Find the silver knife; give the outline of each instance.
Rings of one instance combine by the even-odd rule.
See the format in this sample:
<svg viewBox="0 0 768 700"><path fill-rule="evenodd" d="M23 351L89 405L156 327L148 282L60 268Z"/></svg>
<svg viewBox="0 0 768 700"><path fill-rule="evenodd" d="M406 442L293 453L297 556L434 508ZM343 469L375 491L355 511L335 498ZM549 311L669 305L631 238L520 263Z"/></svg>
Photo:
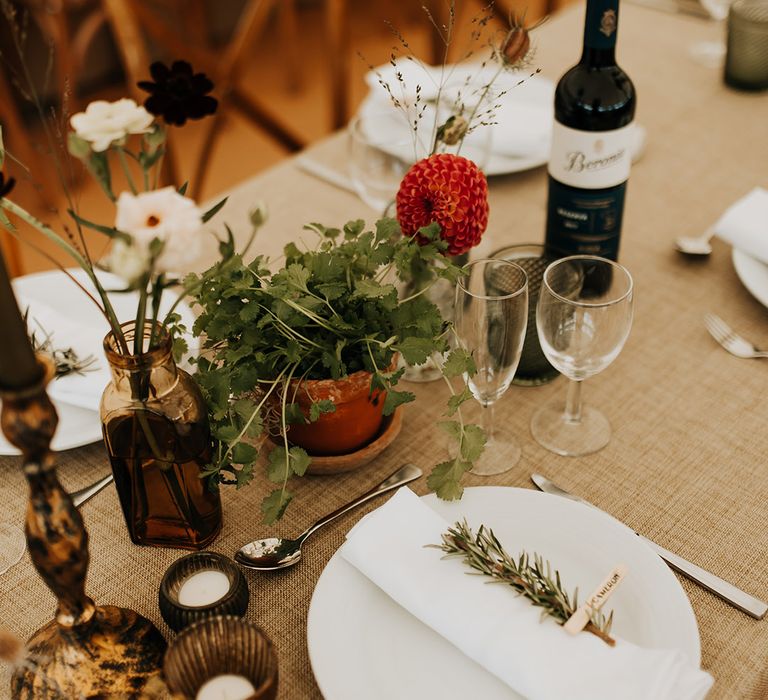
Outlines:
<svg viewBox="0 0 768 700"><path fill-rule="evenodd" d="M338 188L349 192L353 194L357 194L353 181L341 173L317 161L306 156L300 156L295 158L294 163L302 171Z"/></svg>
<svg viewBox="0 0 768 700"><path fill-rule="evenodd" d="M752 596L726 581L662 547L651 540L636 532L634 533L650 547L672 568L721 598L738 609L756 619L762 620L768 610L768 604ZM564 497L604 512L584 499L569 493L556 485L545 477L539 474L532 474L531 479L540 490L549 494Z"/></svg>

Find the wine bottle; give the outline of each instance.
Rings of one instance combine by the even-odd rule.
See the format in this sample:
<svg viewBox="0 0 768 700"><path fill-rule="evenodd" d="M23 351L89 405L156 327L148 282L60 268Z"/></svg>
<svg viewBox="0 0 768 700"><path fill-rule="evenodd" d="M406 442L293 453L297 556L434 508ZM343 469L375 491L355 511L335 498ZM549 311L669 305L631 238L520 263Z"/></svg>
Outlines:
<svg viewBox="0 0 768 700"><path fill-rule="evenodd" d="M625 196L631 161L631 132L636 102L633 84L625 72L616 64L615 55L619 0L587 0L583 52L580 62L562 76L555 90L555 120L549 169L549 186L545 245L551 255L593 254L617 260Z"/></svg>

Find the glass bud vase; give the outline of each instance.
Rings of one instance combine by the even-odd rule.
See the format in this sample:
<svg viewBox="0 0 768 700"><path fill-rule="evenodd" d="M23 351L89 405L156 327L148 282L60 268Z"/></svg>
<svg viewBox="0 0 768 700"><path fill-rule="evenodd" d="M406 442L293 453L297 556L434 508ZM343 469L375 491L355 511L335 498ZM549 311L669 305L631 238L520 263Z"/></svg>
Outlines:
<svg viewBox="0 0 768 700"><path fill-rule="evenodd" d="M206 480L200 478L200 472L210 461L212 448L206 407L198 386L189 374L177 367L173 359L171 337L164 327L156 326L154 348L139 354L121 354L117 338L112 332L105 338L104 347L113 379L102 394L101 417L104 440L111 463L119 498L131 539L136 544L187 549L202 549L212 542L222 527L222 513L219 492L209 490ZM129 349L134 347L134 322L122 326ZM150 332L148 327L143 335L148 341Z"/></svg>
<svg viewBox="0 0 768 700"><path fill-rule="evenodd" d="M444 279L432 279L428 264L418 260L411 270L409 279L396 281L400 301L422 293L437 307L443 320L447 322L452 322L454 318L455 286ZM397 366L406 368L402 377L406 381L421 383L431 382L442 378L442 366L445 358L442 353L433 353L422 365L409 365L401 357ZM465 253L450 258L451 262L461 268L468 262L469 254Z"/></svg>

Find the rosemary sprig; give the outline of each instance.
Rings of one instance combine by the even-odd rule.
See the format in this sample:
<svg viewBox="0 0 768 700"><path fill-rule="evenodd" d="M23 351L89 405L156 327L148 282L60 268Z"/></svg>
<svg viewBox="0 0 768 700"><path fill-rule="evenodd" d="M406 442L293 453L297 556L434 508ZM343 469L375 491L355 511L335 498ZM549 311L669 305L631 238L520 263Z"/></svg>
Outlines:
<svg viewBox="0 0 768 700"><path fill-rule="evenodd" d="M96 362L95 356L91 354L81 359L73 348L61 349L54 346L52 333L48 332L40 325L39 321L35 321L41 331L42 337L39 336L36 330L29 331L29 309L24 316L33 352L44 354L51 358L55 366L55 375L56 379L72 374L82 374L93 369L92 365Z"/></svg>
<svg viewBox="0 0 768 700"><path fill-rule="evenodd" d="M570 597L561 582L559 571L552 571L549 561L534 552L532 562L529 554L522 551L516 561L507 553L491 529L481 526L475 536L467 521L459 522L442 535L442 544L428 546L440 549L449 557L461 557L467 565L481 574L491 577L493 582L508 584L519 594L529 599L534 605L542 608L542 617L550 615L562 626L578 608L578 588ZM616 641L609 636L613 620L613 610L607 617L598 611L594 611L585 630L597 636L612 647Z"/></svg>

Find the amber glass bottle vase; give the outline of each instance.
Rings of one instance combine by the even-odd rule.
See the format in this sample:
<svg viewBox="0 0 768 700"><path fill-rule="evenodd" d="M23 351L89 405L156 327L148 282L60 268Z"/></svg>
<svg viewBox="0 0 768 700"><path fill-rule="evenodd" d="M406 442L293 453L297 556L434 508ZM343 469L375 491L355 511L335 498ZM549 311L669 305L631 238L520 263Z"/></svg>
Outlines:
<svg viewBox="0 0 768 700"><path fill-rule="evenodd" d="M200 478L200 472L211 459L211 441L207 412L200 390L189 374L177 367L173 359L171 338L165 328L157 325L152 349L139 354L124 354L113 332L105 337L104 346L113 379L105 390L101 402L101 417L104 439L111 463L119 498L131 539L135 544L191 549L205 548L216 536L223 525L219 492L209 490L206 480ZM128 348L134 348L134 326L133 322L122 325ZM151 332L147 327L145 337Z"/></svg>

